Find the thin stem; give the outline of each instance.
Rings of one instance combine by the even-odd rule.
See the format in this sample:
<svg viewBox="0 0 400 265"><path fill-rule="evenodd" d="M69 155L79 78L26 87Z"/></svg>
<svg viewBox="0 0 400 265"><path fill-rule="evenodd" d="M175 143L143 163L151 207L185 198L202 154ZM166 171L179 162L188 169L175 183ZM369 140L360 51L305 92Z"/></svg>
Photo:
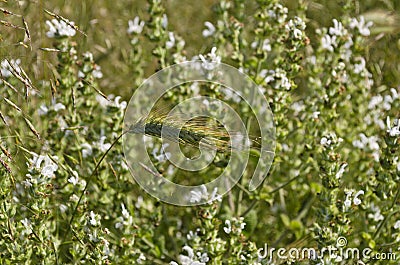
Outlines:
<svg viewBox="0 0 400 265"><path fill-rule="evenodd" d="M65 234L64 238L63 242L64 241L71 230L73 220L84 195L86 192L91 182L101 163L107 155L109 152L116 144L121 138L123 135L127 133L127 131L121 133L117 138L105 152L97 163L92 173L89 177L86 182L86 184L83 190L75 207L70 220L67 232Z"/></svg>

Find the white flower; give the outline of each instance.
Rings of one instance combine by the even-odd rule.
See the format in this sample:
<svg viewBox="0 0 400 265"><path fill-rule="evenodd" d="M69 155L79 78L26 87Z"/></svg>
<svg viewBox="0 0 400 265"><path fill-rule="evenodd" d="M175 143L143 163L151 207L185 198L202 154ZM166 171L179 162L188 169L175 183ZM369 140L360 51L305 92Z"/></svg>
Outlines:
<svg viewBox="0 0 400 265"><path fill-rule="evenodd" d="M193 190L189 193L191 194L190 202L193 203L197 203L201 201L206 197L208 196L208 192L206 187L204 184L199 187L201 188L197 190Z"/></svg>
<svg viewBox="0 0 400 265"><path fill-rule="evenodd" d="M372 97L368 105L368 109L372 109L374 108L382 102L383 102L383 97L381 95L377 95L377 96Z"/></svg>
<svg viewBox="0 0 400 265"><path fill-rule="evenodd" d="M139 257L136 259L136 261L138 264L142 264L143 263L141 262L146 260L146 258L143 253L140 253Z"/></svg>
<svg viewBox="0 0 400 265"><path fill-rule="evenodd" d="M159 154L158 151L159 151L157 147L153 149L152 154L155 159L159 162L163 162L170 159L171 155L171 153L170 152L166 152L166 149L169 145L169 143L166 143L162 145Z"/></svg>
<svg viewBox="0 0 400 265"><path fill-rule="evenodd" d="M168 26L168 18L166 14L163 14L161 25L162 25L163 29L166 29Z"/></svg>
<svg viewBox="0 0 400 265"><path fill-rule="evenodd" d="M127 105L126 101L119 102L121 98L121 96L117 96L114 100L114 104L113 106L120 109L120 110L124 110L125 109Z"/></svg>
<svg viewBox="0 0 400 265"><path fill-rule="evenodd" d="M169 32L168 34L169 38L167 42L166 43L166 47L167 49L171 49L175 44L175 37L173 32Z"/></svg>
<svg viewBox="0 0 400 265"><path fill-rule="evenodd" d="M400 159L397 163L397 171L399 171L400 173Z"/></svg>
<svg viewBox="0 0 400 265"><path fill-rule="evenodd" d="M82 153L82 157L85 158L92 155L93 151L92 147L91 145L87 143L83 143L82 145L81 143Z"/></svg>
<svg viewBox="0 0 400 265"><path fill-rule="evenodd" d="M97 235L97 230L94 230L92 235L92 233L91 233L87 236L89 236L89 240L93 242L98 242L100 240Z"/></svg>
<svg viewBox="0 0 400 265"><path fill-rule="evenodd" d="M127 219L131 216L130 215L126 208L125 209L125 205L122 203L121 202L122 213L123 217Z"/></svg>
<svg viewBox="0 0 400 265"><path fill-rule="evenodd" d="M213 202L214 200L221 201L222 199L221 194L220 196L217 192L217 188L214 188L213 192L210 194L209 194L205 185L203 183L197 190L193 190L190 192L191 196L189 200L192 203L208 202L209 203Z"/></svg>
<svg viewBox="0 0 400 265"><path fill-rule="evenodd" d="M354 64L354 72L355 74L359 74L365 70L366 62L364 58L362 57L358 57L356 60L360 61L359 62L358 64Z"/></svg>
<svg viewBox="0 0 400 265"><path fill-rule="evenodd" d="M40 116L45 115L51 110L55 110L53 111L57 112L61 110L65 110L67 108L61 103L55 103L55 101L52 101L52 105L48 108L47 106L43 104L39 107L38 111L38 115Z"/></svg>
<svg viewBox="0 0 400 265"><path fill-rule="evenodd" d="M291 88L291 84L289 80L286 76L284 76L281 78L281 82L280 86L286 90L290 90Z"/></svg>
<svg viewBox="0 0 400 265"><path fill-rule="evenodd" d="M222 201L222 197L219 193L218 195L217 190L219 189L215 188L214 188L213 192L212 192L210 197L209 202L210 203L216 200L220 202Z"/></svg>
<svg viewBox="0 0 400 265"><path fill-rule="evenodd" d="M352 19L349 25L352 29L357 27L357 28L361 35L365 36L369 36L370 35L370 31L369 29L373 24L372 20L366 23L365 24L365 20L363 16L360 16L360 20L359 21L355 18Z"/></svg>
<svg viewBox="0 0 400 265"><path fill-rule="evenodd" d="M26 219L21 220L22 225L23 223L24 229L23 231L22 229L21 238L21 239L24 238L25 235L30 235L32 232L32 227L31 223L29 219L25 218Z"/></svg>
<svg viewBox="0 0 400 265"><path fill-rule="evenodd" d="M337 47L336 38L336 36L331 36L327 34L326 35L322 37L321 41L321 45L322 49L325 49L331 52L335 51L334 50L334 47Z"/></svg>
<svg viewBox="0 0 400 265"><path fill-rule="evenodd" d="M119 229L125 226L131 226L133 223L133 218L129 213L129 211L128 211L123 203L121 203L121 210L122 216L118 217L119 223L118 221L115 225L115 228Z"/></svg>
<svg viewBox="0 0 400 265"><path fill-rule="evenodd" d="M225 233L230 234L232 230L232 228L230 220L225 220L225 225L223 229L225 232Z"/></svg>
<svg viewBox="0 0 400 265"><path fill-rule="evenodd" d="M54 111L58 112L60 110L64 110L66 109L65 105L64 105L61 103L57 103L54 105L53 106Z"/></svg>
<svg viewBox="0 0 400 265"><path fill-rule="evenodd" d="M397 118L394 122L393 128L391 125L390 119L388 115L386 122L387 120L387 132L391 137L395 137L400 136L400 123L398 119Z"/></svg>
<svg viewBox="0 0 400 265"><path fill-rule="evenodd" d="M76 171L72 171L73 175L73 177L72 175L69 179L68 177L68 182L74 185L74 186L78 184L79 180L79 177L77 172Z"/></svg>
<svg viewBox="0 0 400 265"><path fill-rule="evenodd" d="M361 133L360 135L359 133L360 140L354 140L353 142L353 146L358 148L361 149L379 150L380 148L378 142L378 138L375 136L367 137L365 134Z"/></svg>
<svg viewBox="0 0 400 265"><path fill-rule="evenodd" d="M223 88L222 91L225 95L224 99L227 100L231 100L235 102L235 103L239 103L241 100L241 98L239 94L237 94L239 93L228 88Z"/></svg>
<svg viewBox="0 0 400 265"><path fill-rule="evenodd" d="M92 74L94 78L95 78L99 79L103 77L103 73L101 72L101 68L100 66L95 64L93 68Z"/></svg>
<svg viewBox="0 0 400 265"><path fill-rule="evenodd" d="M295 102L291 105L291 109L293 110L295 115L297 115L305 109L305 106L303 102L301 101L297 101ZM314 117L314 114L313 115Z"/></svg>
<svg viewBox="0 0 400 265"><path fill-rule="evenodd" d="M385 95L384 98L383 106L382 106L384 110L388 110L387 111L391 109L393 101L392 97L389 95Z"/></svg>
<svg viewBox="0 0 400 265"><path fill-rule="evenodd" d="M140 196L137 198L137 202L135 203L135 207L139 209L143 203L143 198L144 197Z"/></svg>
<svg viewBox="0 0 400 265"><path fill-rule="evenodd" d="M61 212L61 213L65 213L68 209L68 206L64 205L65 204L60 204L59 208Z"/></svg>
<svg viewBox="0 0 400 265"><path fill-rule="evenodd" d="M315 119L318 119L320 114L320 111L316 111L312 113L312 117Z"/></svg>
<svg viewBox="0 0 400 265"><path fill-rule="evenodd" d="M359 190L354 196L353 201L354 205L360 205L362 201L358 198L358 196L363 195L364 195L364 191L363 190Z"/></svg>
<svg viewBox="0 0 400 265"><path fill-rule="evenodd" d="M127 105L126 101L124 101L120 102L121 98L121 96L117 96L116 98L113 94L110 94L106 99L100 95L96 95L96 99L97 101L103 109L104 108L111 107L121 109L119 110L123 110L125 109Z"/></svg>
<svg viewBox="0 0 400 265"><path fill-rule="evenodd" d="M293 33L295 38L297 39L301 39L303 35L303 32L300 30L296 28L297 29L294 29Z"/></svg>
<svg viewBox="0 0 400 265"><path fill-rule="evenodd" d="M197 258L194 254L194 253L193 249L189 246L184 246L182 250L187 252L187 255L179 255L179 260L182 265L206 265L206 262L210 260L209 259L207 253L203 253L197 252ZM172 263L172 262L169 264L176 264L176 262Z"/></svg>
<svg viewBox="0 0 400 265"><path fill-rule="evenodd" d="M395 224L394 225L395 230L396 229L400 229L400 220L398 220L398 222L397 220Z"/></svg>
<svg viewBox="0 0 400 265"><path fill-rule="evenodd" d="M101 225L100 224L100 216L96 214L92 211L91 211L89 215L89 221L90 225L95 226Z"/></svg>
<svg viewBox="0 0 400 265"><path fill-rule="evenodd" d="M330 27L329 30L329 34L333 36L335 35L338 36L342 36L346 34L347 32L345 28L343 27L342 23L335 19L333 19L334 27Z"/></svg>
<svg viewBox="0 0 400 265"><path fill-rule="evenodd" d="M106 152L111 146L111 144L109 143L104 143L106 139L106 136L101 136L100 141L98 143L94 143L100 150L102 152Z"/></svg>
<svg viewBox="0 0 400 265"><path fill-rule="evenodd" d="M72 194L69 199L70 201L74 202L78 202L79 201L79 197L75 194Z"/></svg>
<svg viewBox="0 0 400 265"><path fill-rule="evenodd" d="M320 141L320 144L326 147L330 146L332 142L331 140L325 137L322 137Z"/></svg>
<svg viewBox="0 0 400 265"><path fill-rule="evenodd" d="M15 59L7 60L6 59L1 62L1 69L0 67L1 76L4 78L6 78L12 75L12 72L10 72L15 70L18 74L21 73L21 69L20 66L21 60L19 59L13 60Z"/></svg>
<svg viewBox="0 0 400 265"><path fill-rule="evenodd" d="M273 70L268 70L264 69L262 70L261 70L259 75L263 78L264 78L264 82L267 84L271 82L275 81L275 76L276 72Z"/></svg>
<svg viewBox="0 0 400 265"><path fill-rule="evenodd" d="M204 262L205 263L209 261L209 258L207 253L202 253L198 252L196 253L200 262Z"/></svg>
<svg viewBox="0 0 400 265"><path fill-rule="evenodd" d="M42 104L39 108L38 111L38 115L40 116L45 115L47 114L49 110L48 109L46 106L47 105Z"/></svg>
<svg viewBox="0 0 400 265"><path fill-rule="evenodd" d="M198 232L200 232L200 231L199 227L194 233L191 229L189 232L186 237L187 237L188 240L193 240L197 238L198 238Z"/></svg>
<svg viewBox="0 0 400 265"><path fill-rule="evenodd" d="M46 36L50 38L68 36L66 37L71 37L75 35L76 33L75 29L69 25L74 25L74 22L71 21L71 22L67 20L68 24L63 20L52 19L51 21L47 20L46 23L49 28L49 32L46 32Z"/></svg>
<svg viewBox="0 0 400 265"><path fill-rule="evenodd" d="M203 37L207 37L211 36L215 33L216 29L214 25L211 22L207 21L203 24L207 27L202 32Z"/></svg>
<svg viewBox="0 0 400 265"><path fill-rule="evenodd" d="M392 94L392 98L395 100L400 98L400 96L398 92L395 88L391 88L390 90Z"/></svg>
<svg viewBox="0 0 400 265"><path fill-rule="evenodd" d="M272 50L271 46L270 41L269 39L265 39L263 42L262 46L262 50L265 51L270 52Z"/></svg>
<svg viewBox="0 0 400 265"><path fill-rule="evenodd" d="M29 160L31 166L29 167L33 167L32 166L37 169L40 170L42 175L49 178L54 176L54 172L58 170L58 165L51 160L49 156L45 155L46 156L40 155L40 156L34 153L33 154L33 158ZM54 155L53 159L58 159L58 157ZM42 167L42 162L44 162L44 164Z"/></svg>
<svg viewBox="0 0 400 265"><path fill-rule="evenodd" d="M221 61L221 57L216 54L216 47L213 47L210 53L206 55L206 57L200 54L199 57L201 59L202 63L202 67L207 70L213 70L215 67L215 65L220 63ZM208 60L206 58L207 56Z"/></svg>
<svg viewBox="0 0 400 265"><path fill-rule="evenodd" d="M127 33L130 34L134 33L136 34L140 34L142 31L144 27L145 23L144 21L140 21L140 19L137 15L133 20L129 20L128 22L128 26Z"/></svg>

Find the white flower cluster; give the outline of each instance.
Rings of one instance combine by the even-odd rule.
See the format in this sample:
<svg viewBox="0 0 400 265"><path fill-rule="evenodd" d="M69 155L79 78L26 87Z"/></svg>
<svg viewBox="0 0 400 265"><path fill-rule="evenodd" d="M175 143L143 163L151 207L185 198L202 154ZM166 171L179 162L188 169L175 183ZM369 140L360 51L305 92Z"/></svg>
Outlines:
<svg viewBox="0 0 400 265"><path fill-rule="evenodd" d="M226 100L231 100L236 103L239 103L241 100L242 99L238 91L235 91L229 88L222 88L221 90L224 94L225 95L224 98Z"/></svg>
<svg viewBox="0 0 400 265"><path fill-rule="evenodd" d="M166 48L169 49L174 48L172 47L177 46L177 48L181 48L185 46L185 41L181 38L178 36L177 38L174 33L175 32L168 32L168 40L166 42Z"/></svg>
<svg viewBox="0 0 400 265"><path fill-rule="evenodd" d="M204 253L197 251L199 252L194 253L194 250L189 246L185 246L181 249L187 253L187 255L179 255L179 261L181 265L206 265L209 260L208 254L206 252ZM168 264L172 265L179 265L177 262L173 261Z"/></svg>
<svg viewBox="0 0 400 265"><path fill-rule="evenodd" d="M234 218L231 220L225 220L225 225L223 228L224 232L228 234L229 234L232 232L235 234L240 235L245 227L246 223L243 220L245 219L242 217L238 218Z"/></svg>
<svg viewBox="0 0 400 265"><path fill-rule="evenodd" d="M260 71L260 75L264 80L265 84L270 84L273 82L275 82L272 86L276 89L283 89L288 91L292 88L292 84L290 80L287 77L287 72L280 68L275 69L277 70L270 70L264 69Z"/></svg>
<svg viewBox="0 0 400 265"><path fill-rule="evenodd" d="M32 154L33 158L28 160L28 166L30 170L34 169L40 171L41 175L48 178L54 177L54 172L56 172L58 168L58 165L47 155L39 155L35 153L32 152ZM26 176L30 178L31 179L27 182L24 183L29 185L30 182L32 184L33 179L31 175L27 174ZM56 156L51 157L55 160L59 158Z"/></svg>
<svg viewBox="0 0 400 265"><path fill-rule="evenodd" d="M92 142L92 144L86 143L82 143L80 147L81 147L82 157L85 158L86 158L92 155L93 153L93 148L97 148L99 150L103 153L107 151L111 146L111 143L106 143L106 141L107 137L101 134L99 141L95 142Z"/></svg>
<svg viewBox="0 0 400 265"><path fill-rule="evenodd" d="M397 168L397 170L400 174L400 157L395 157L394 160L394 162Z"/></svg>
<svg viewBox="0 0 400 265"><path fill-rule="evenodd" d="M189 200L192 203L200 203L205 201L209 203L213 202L215 200L221 201L222 199L221 194L220 196L217 192L217 188L214 188L213 192L210 195L206 187L203 183L199 188L190 192L191 196Z"/></svg>
<svg viewBox="0 0 400 265"><path fill-rule="evenodd" d="M378 141L378 137L374 136L368 137L363 133L359 134L360 139L354 140L352 144L353 144L353 146L362 150L368 151L372 151L372 156L374 157L375 161L379 161L380 154L379 153L380 147Z"/></svg>
<svg viewBox="0 0 400 265"><path fill-rule="evenodd" d="M138 16L136 16L133 20L129 20L128 22L128 26L127 33L130 34L140 34L143 30L145 23L143 20L142 22Z"/></svg>
<svg viewBox="0 0 400 265"><path fill-rule="evenodd" d="M0 68L1 76L4 78L6 78L12 75L12 72L10 71L14 71L14 68L18 75L19 74L21 73L20 65L21 61L20 59L13 60L15 59L8 60L4 59L6 60L1 61L0 66L1 64Z"/></svg>
<svg viewBox="0 0 400 265"><path fill-rule="evenodd" d="M305 36L303 31L305 30L306 26L305 22L299 17L296 16L294 19L289 20L287 24L285 26L286 31L290 33L292 33L294 38L300 40Z"/></svg>
<svg viewBox="0 0 400 265"><path fill-rule="evenodd" d="M96 95L96 99L100 106L104 108L110 107L117 108L121 110L123 110L125 109L127 105L126 101L124 101L120 102L121 98L121 96L117 96L116 98L113 94L110 94L106 99L100 95Z"/></svg>
<svg viewBox="0 0 400 265"><path fill-rule="evenodd" d="M395 230L396 229L400 229L400 220L398 220L398 222L397 220L395 224L394 225Z"/></svg>
<svg viewBox="0 0 400 265"><path fill-rule="evenodd" d="M90 211L88 221L91 226L99 226L101 224L100 219L101 221L101 216L97 214L96 214L92 211Z"/></svg>
<svg viewBox="0 0 400 265"><path fill-rule="evenodd" d="M204 24L206 28L202 32L203 37L208 37L212 36L216 32L216 28L215 27L211 22L207 21Z"/></svg>
<svg viewBox="0 0 400 265"><path fill-rule="evenodd" d="M216 54L217 49L218 48L214 47L210 50L212 51L205 56L201 54L200 53L199 57L202 62L202 67L207 70L213 70L215 67L215 65L221 63L221 57Z"/></svg>
<svg viewBox="0 0 400 265"><path fill-rule="evenodd" d="M57 112L61 110L65 110L67 108L61 103L56 103L53 99L52 104L52 105L48 107L44 104L41 105L38 110L38 115L41 116L48 114L49 111L53 111Z"/></svg>
<svg viewBox="0 0 400 265"><path fill-rule="evenodd" d="M367 125L371 125L373 123L381 128L383 131L387 126L384 121L384 117L382 117L382 114L392 109L392 105L393 106L399 103L400 93L394 88L390 88L390 94L383 95L379 94L372 97L368 105L368 109L370 110L364 118L364 123L365 121Z"/></svg>
<svg viewBox="0 0 400 265"><path fill-rule="evenodd" d="M372 21L366 22L363 16L360 16L359 20L358 20L355 18L352 19L349 25L351 29L352 28L357 28L360 34L364 36L369 36L370 34L370 29L369 29L373 24L373 22Z"/></svg>
<svg viewBox="0 0 400 265"><path fill-rule="evenodd" d="M390 136L391 137L396 137L400 136L400 123L399 119L395 119L393 125L393 127L391 123L390 118L391 117L387 117L387 132Z"/></svg>
<svg viewBox="0 0 400 265"><path fill-rule="evenodd" d="M76 34L76 30L72 27L69 25L74 25L74 22L70 21L67 22L63 20L52 19L51 21L47 20L46 22L47 26L48 24L49 30L46 34L46 36L50 38L61 37L71 37L75 35Z"/></svg>
<svg viewBox="0 0 400 265"><path fill-rule="evenodd" d="M287 16L288 12L288 8L278 3L277 3L273 5L271 9L268 10L268 14L271 19L274 20L279 21L277 22L282 23L286 21Z"/></svg>
<svg viewBox="0 0 400 265"><path fill-rule="evenodd" d="M22 230L21 235L21 239L23 239L25 235L29 235L28 236L32 233L32 227L31 223L29 219L25 218L26 219L21 220L22 225L24 226L24 230Z"/></svg>
<svg viewBox="0 0 400 265"><path fill-rule="evenodd" d="M157 146L153 148L152 154L155 159L159 162L161 163L166 161L170 159L171 155L171 153L166 151L166 149L169 145L169 143L165 143L161 146L160 150Z"/></svg>
<svg viewBox="0 0 400 265"><path fill-rule="evenodd" d="M344 36L348 36L348 40L344 45L347 51L353 45L352 36L348 34L348 30L344 27L342 23L335 19L333 19L333 22L334 26L329 28L328 33L323 36L321 40L321 47L331 52L333 52L336 47L337 49L338 45L338 39ZM351 54L351 53L346 55L347 59L349 59Z"/></svg>
<svg viewBox="0 0 400 265"><path fill-rule="evenodd" d="M101 136L99 142L94 142L93 145L97 147L100 151L104 153L105 152L111 147L111 143L105 143L105 141L107 137L105 136Z"/></svg>
<svg viewBox="0 0 400 265"><path fill-rule="evenodd" d="M115 224L115 228L120 229L124 227L125 226L131 226L133 223L133 218L128 211L123 203L121 203L122 214L123 215L117 218L118 222Z"/></svg>
<svg viewBox="0 0 400 265"><path fill-rule="evenodd" d="M337 137L335 133L331 133L321 138L320 143L324 148L330 148L340 144L342 141L343 143L343 139L339 137L339 138Z"/></svg>

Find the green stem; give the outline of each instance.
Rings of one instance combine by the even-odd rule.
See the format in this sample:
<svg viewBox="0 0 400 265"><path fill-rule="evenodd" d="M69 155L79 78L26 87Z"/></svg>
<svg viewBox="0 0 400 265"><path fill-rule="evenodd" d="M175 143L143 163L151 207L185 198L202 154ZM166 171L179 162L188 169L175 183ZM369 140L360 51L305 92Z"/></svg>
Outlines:
<svg viewBox="0 0 400 265"><path fill-rule="evenodd" d="M68 230L66 231L63 242L64 241L71 230L73 221L76 213L84 195L90 184L101 163L107 155L109 152L116 144L121 138L122 136L128 132L129 131L124 131L126 132L121 133L117 138L105 152L97 163L92 173L89 177L86 182L86 184L83 190L75 207L69 222Z"/></svg>

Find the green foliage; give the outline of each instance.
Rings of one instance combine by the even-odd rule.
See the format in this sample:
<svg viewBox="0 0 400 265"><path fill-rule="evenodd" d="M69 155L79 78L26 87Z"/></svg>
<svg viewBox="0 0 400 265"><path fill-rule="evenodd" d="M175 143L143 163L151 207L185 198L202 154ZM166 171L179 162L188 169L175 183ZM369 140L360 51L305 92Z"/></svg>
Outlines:
<svg viewBox="0 0 400 265"><path fill-rule="evenodd" d="M53 16L57 9L46 2L47 14L31 1L5 1L1 6L3 31L0 36L1 72L0 91L0 198L0 259L6 264L71 264L80 263L113 264L272 264L268 258L261 257L258 250L266 245L274 247L312 247L318 250L337 245L339 237L346 237L348 247L370 248L373 253L395 253L396 257L389 260L359 260L371 264L398 264L400 260L400 159L399 142L400 114L398 22L399 18L391 12L400 8L397 4L384 1L385 9L377 9L381 1L345 1L343 8L332 8L332 0L325 3L287 1L287 7L276 0L243 1L239 0L197 3L190 7L177 7L174 1L149 0L136 6L120 1L79 2L89 17L74 15L70 9ZM277 145L274 163L263 186L252 193L247 190L250 174L246 173L235 188L224 197L206 205L191 208L166 205L149 196L132 180L120 141L127 98L151 73L173 64L198 58L229 63L251 77L264 92L272 109L277 130ZM199 94L219 99L227 97L217 85L180 86L178 92L165 95L163 100L170 105L183 101L187 96ZM186 12L209 5L212 23L191 26L184 24ZM274 264L349 264L350 261L326 256L315 260L273 258ZM170 168L157 154L160 147L157 142L149 152L162 174ZM242 103L224 98L251 120L252 114ZM210 179L209 171L195 175L196 180ZM223 166L226 158L220 157L215 170ZM254 170L252 163L259 158L255 150L249 170ZM320 17L332 9L332 17ZM388 21L382 21L380 14L387 15ZM101 90L120 95L105 95Z"/></svg>

